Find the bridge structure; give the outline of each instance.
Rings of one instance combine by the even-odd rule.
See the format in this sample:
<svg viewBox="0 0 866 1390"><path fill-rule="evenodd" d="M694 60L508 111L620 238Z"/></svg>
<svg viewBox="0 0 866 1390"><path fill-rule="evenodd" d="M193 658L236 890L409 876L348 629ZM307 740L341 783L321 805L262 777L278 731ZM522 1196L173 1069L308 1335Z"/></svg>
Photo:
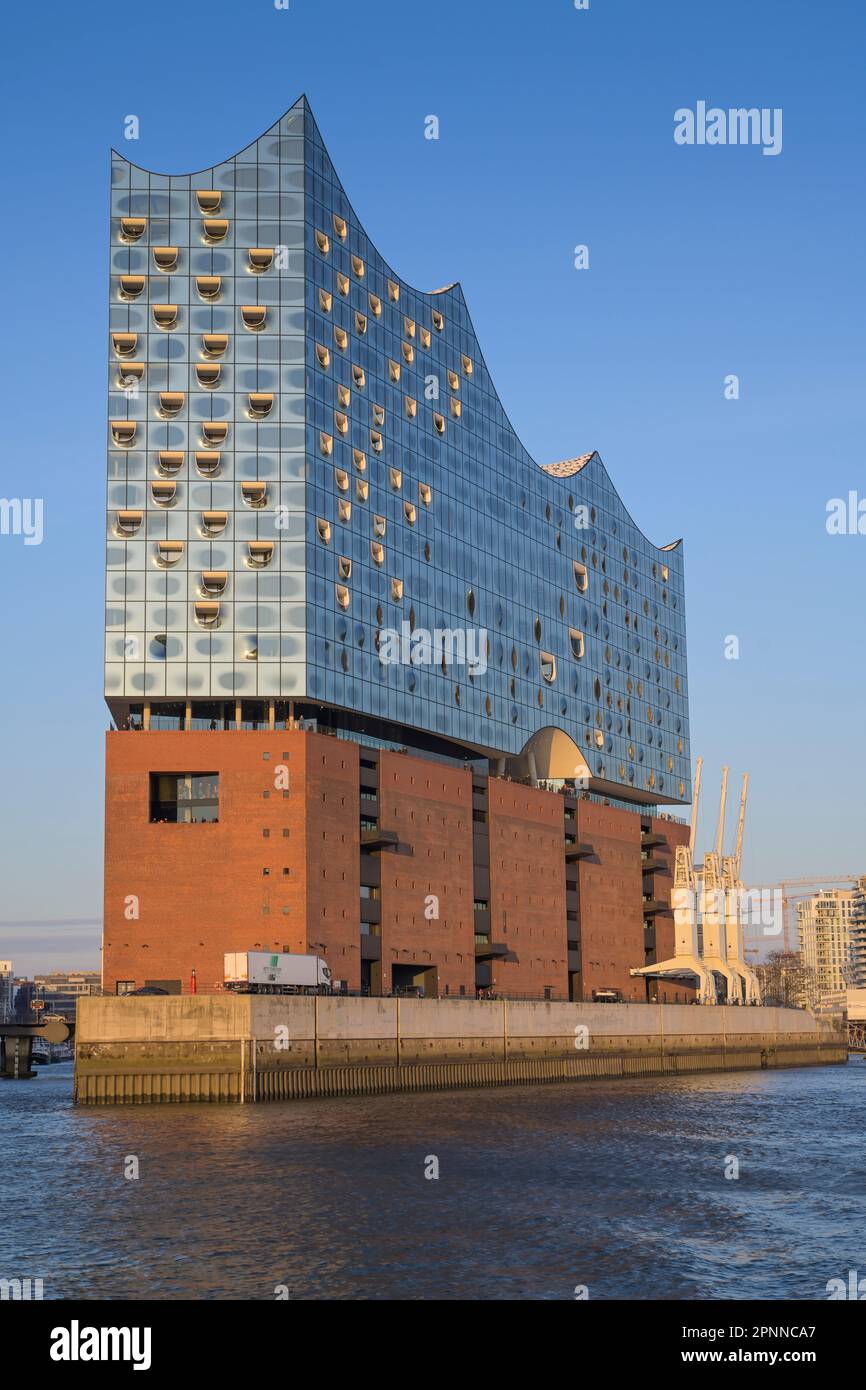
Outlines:
<svg viewBox="0 0 866 1390"><path fill-rule="evenodd" d="M69 1028L63 1019L53 1017L36 1023L0 1022L0 1080L22 1080L31 1079L37 1074L33 1068L33 1044L36 1039L42 1039L50 1045L65 1042L69 1035Z"/></svg>
<svg viewBox="0 0 866 1390"><path fill-rule="evenodd" d="M866 1054L866 1020L859 1020L853 1021L849 1019L847 1027L848 1033L848 1044L849 1052L854 1052Z"/></svg>

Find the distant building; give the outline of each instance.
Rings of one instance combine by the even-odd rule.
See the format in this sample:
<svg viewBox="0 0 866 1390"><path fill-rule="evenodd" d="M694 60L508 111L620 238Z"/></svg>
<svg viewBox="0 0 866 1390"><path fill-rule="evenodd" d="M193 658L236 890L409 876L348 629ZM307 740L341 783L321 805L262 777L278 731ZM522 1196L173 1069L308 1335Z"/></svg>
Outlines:
<svg viewBox="0 0 866 1390"><path fill-rule="evenodd" d="M14 978L12 962L8 960L0 960L0 1022L8 1021L12 1018L14 1010Z"/></svg>
<svg viewBox="0 0 866 1390"><path fill-rule="evenodd" d="M70 1023L74 1023L78 998L87 995L100 993L100 973L96 971L71 971L69 972L56 972L49 975L37 975L33 981L35 995L45 1000L45 1011L63 1017Z"/></svg>
<svg viewBox="0 0 866 1390"><path fill-rule="evenodd" d="M862 954L866 922L866 900L863 879L856 889L840 889L824 890L797 905L798 922L803 963L808 969L808 1005L821 1012L843 1012L847 988L856 983L855 976L865 963Z"/></svg>

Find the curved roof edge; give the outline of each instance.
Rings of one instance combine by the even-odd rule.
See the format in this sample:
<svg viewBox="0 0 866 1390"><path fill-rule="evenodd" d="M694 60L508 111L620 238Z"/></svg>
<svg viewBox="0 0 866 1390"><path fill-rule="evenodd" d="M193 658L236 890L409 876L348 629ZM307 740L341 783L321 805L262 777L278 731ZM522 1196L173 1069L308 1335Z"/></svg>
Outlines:
<svg viewBox="0 0 866 1390"><path fill-rule="evenodd" d="M412 285L395 271L393 272L412 293L429 297L454 291L461 296L492 389L510 429L529 460L550 477L561 480L575 476L591 463L597 463L631 523L649 545L661 552L671 552L682 546L682 538L662 546L656 545L635 521L621 496L599 454L595 451L572 458L541 465L526 447L513 424L487 364L480 338L475 328L460 281L454 281L434 290L424 290ZM289 113L300 108L313 122L324 150L336 174L336 167L319 129L306 95L302 94L257 136L232 154L198 169L171 173L150 169L131 160L112 146L111 155L126 164L156 177L175 178L191 178L239 157L276 129ZM338 178L339 186L359 226L367 237L365 228L345 190L342 180ZM389 268L393 269L390 261L385 261Z"/></svg>

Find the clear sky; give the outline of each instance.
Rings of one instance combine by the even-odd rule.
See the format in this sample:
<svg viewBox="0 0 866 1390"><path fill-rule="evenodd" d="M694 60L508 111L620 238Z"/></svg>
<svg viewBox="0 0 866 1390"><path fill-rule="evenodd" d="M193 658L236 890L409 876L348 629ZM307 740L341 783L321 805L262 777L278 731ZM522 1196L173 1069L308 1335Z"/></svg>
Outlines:
<svg viewBox="0 0 866 1390"><path fill-rule="evenodd" d="M828 499L866 493L864 462L864 6L850 0L597 0L579 12L571 0L366 0L293 0L281 11L269 0L47 3L4 9L2 288L5 330L0 338L3 427L0 496L44 498L44 543L26 547L21 536L0 536L2 715L0 719L0 952L20 970L97 965L101 903L103 735L108 721L101 695L109 147L156 171L187 173L237 152L306 91L339 174L368 233L407 281L426 288L460 279L491 371L516 429L540 463L598 449L636 522L658 544L684 536L693 755L704 755L703 842L712 834L721 765L752 774L744 869L748 880L864 872L864 535L827 535ZM782 109L782 152L768 157L759 146L675 144L674 111L707 106ZM139 116L140 140L124 141L124 117ZM428 115L440 119L439 141L423 138ZM589 247L589 269L574 269L576 245ZM724 398L727 375L739 376L739 400ZM739 659L724 656L729 636L739 638Z"/></svg>

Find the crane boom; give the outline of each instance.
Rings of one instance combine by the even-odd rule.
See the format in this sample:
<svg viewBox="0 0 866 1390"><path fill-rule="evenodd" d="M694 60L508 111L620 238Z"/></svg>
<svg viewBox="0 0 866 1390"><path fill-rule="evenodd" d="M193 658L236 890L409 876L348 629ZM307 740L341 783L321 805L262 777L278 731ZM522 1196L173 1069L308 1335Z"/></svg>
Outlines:
<svg viewBox="0 0 866 1390"><path fill-rule="evenodd" d="M740 881L742 850L747 799L749 780L749 774L744 772L743 777L735 856L736 879Z"/></svg>
<svg viewBox="0 0 866 1390"><path fill-rule="evenodd" d="M722 782L719 815L716 838L715 849L715 853L720 862L722 855L727 788L728 767L724 766L722 770Z"/></svg>
<svg viewBox="0 0 866 1390"><path fill-rule="evenodd" d="M698 757L696 761L695 781L690 830L689 849L690 858L693 859L695 843L700 795L702 762L702 757Z"/></svg>

